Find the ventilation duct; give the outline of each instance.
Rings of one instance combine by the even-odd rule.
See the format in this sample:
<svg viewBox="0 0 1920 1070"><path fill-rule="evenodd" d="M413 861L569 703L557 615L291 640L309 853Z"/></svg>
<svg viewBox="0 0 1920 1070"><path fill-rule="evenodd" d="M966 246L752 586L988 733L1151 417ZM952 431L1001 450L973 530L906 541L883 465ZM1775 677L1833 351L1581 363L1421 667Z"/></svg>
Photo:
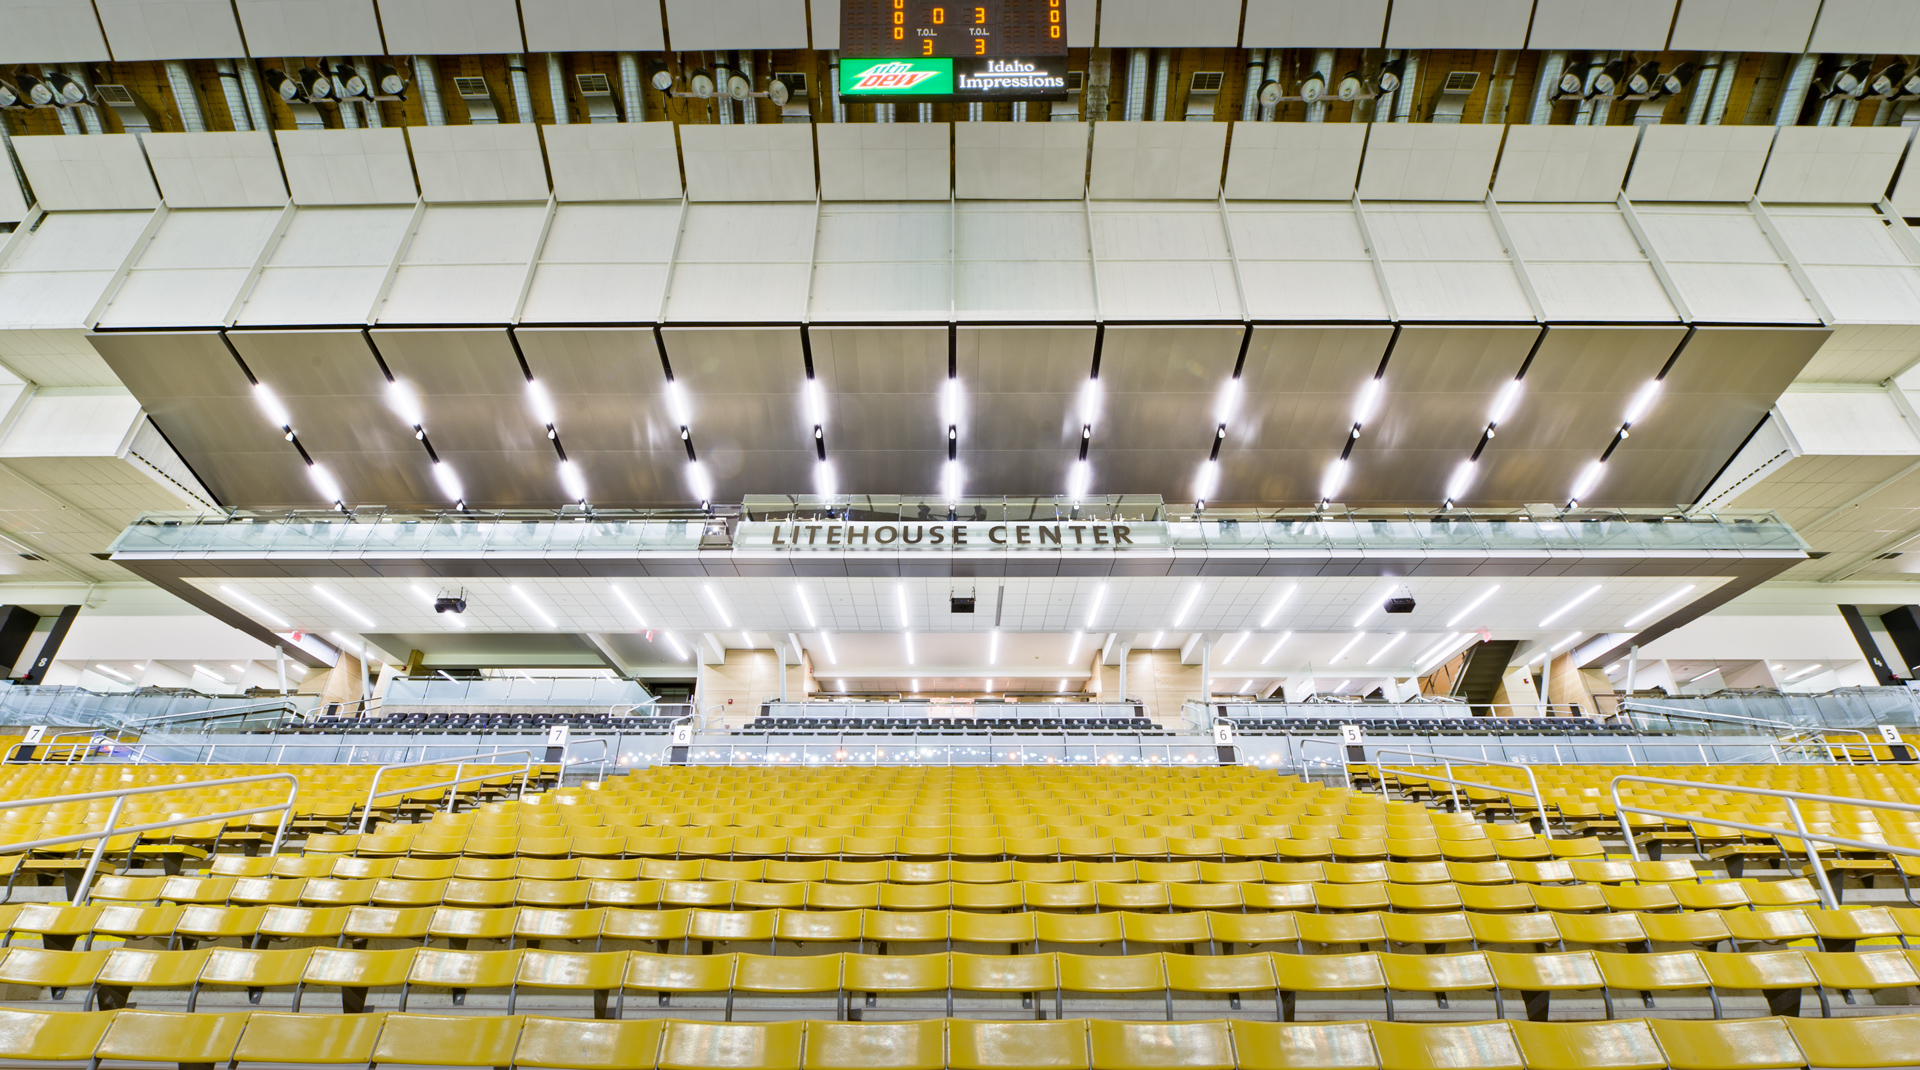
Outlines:
<svg viewBox="0 0 1920 1070"><path fill-rule="evenodd" d="M250 59L240 59L235 62L241 88L245 101L246 110L251 122L252 130L269 131L272 127L257 69Z"/></svg>
<svg viewBox="0 0 1920 1070"><path fill-rule="evenodd" d="M1468 71L1456 71L1448 74L1434 98L1430 122L1438 124L1457 124L1461 122L1466 103L1477 84L1479 73Z"/></svg>
<svg viewBox="0 0 1920 1070"><path fill-rule="evenodd" d="M1219 95L1224 85L1224 72L1196 72L1191 75L1184 116L1185 121L1210 122L1214 120Z"/></svg>
<svg viewBox="0 0 1920 1070"><path fill-rule="evenodd" d="M123 85L115 84L102 84L95 87L95 99L113 113L124 133L142 134L152 132L157 118L155 111Z"/></svg>
<svg viewBox="0 0 1920 1070"><path fill-rule="evenodd" d="M1160 49L1156 59L1153 106L1151 117L1154 121L1164 121L1168 119L1170 105L1171 49Z"/></svg>
<svg viewBox="0 0 1920 1070"><path fill-rule="evenodd" d="M230 59L216 60L216 68L232 127L235 132L248 132L252 129L251 122L244 95L234 61Z"/></svg>
<svg viewBox="0 0 1920 1070"><path fill-rule="evenodd" d="M105 134L105 126L98 111L89 104L83 102L80 106L65 110L78 111L79 119L88 134ZM91 83L84 64L69 64L64 72L78 87L83 95L83 101L92 97ZM198 118L199 108L197 91L193 95L193 105ZM204 121L201 120L200 130L205 131Z"/></svg>
<svg viewBox="0 0 1920 1070"><path fill-rule="evenodd" d="M536 120L524 54L510 54L507 63L510 87L513 98L516 123L531 124Z"/></svg>
<svg viewBox="0 0 1920 1070"><path fill-rule="evenodd" d="M1125 121L1136 122L1144 119L1147 105L1148 49L1133 48L1129 52L1129 66L1127 82L1127 97L1124 116Z"/></svg>
<svg viewBox="0 0 1920 1070"><path fill-rule="evenodd" d="M1723 60L1722 53L1713 52L1706 55L1703 59L1701 68L1695 80L1685 119L1686 125L1700 125L1708 111L1709 103L1717 93Z"/></svg>
<svg viewBox="0 0 1920 1070"><path fill-rule="evenodd" d="M1802 54L1794 63L1787 81L1781 90L1774 125L1779 126L1796 126L1811 88L1820 57L1815 54Z"/></svg>
<svg viewBox="0 0 1920 1070"><path fill-rule="evenodd" d="M496 125L500 123L499 108L485 79L481 77L459 76L453 79L455 92L465 102L469 112L470 122L475 125Z"/></svg>
<svg viewBox="0 0 1920 1070"><path fill-rule="evenodd" d="M558 125L571 124L571 107L567 97L564 60L561 54L549 52L543 57L549 83L549 92L554 114L554 122ZM608 104L611 111L611 86L603 75L595 75L605 87ZM598 121L617 122L617 114Z"/></svg>
<svg viewBox="0 0 1920 1070"><path fill-rule="evenodd" d="M630 122L644 121L644 101L641 71L637 53L631 52L618 52L616 57L619 76L624 120ZM604 121L590 115L589 122Z"/></svg>
<svg viewBox="0 0 1920 1070"><path fill-rule="evenodd" d="M1264 49L1254 49L1250 51L1246 79L1246 85L1241 116L1242 121L1255 121L1259 115L1259 88L1263 80L1266 53Z"/></svg>
<svg viewBox="0 0 1920 1070"><path fill-rule="evenodd" d="M804 71L774 72L773 79L786 87L787 99L781 105L781 122L786 123L807 123L812 121L810 102L810 80Z"/></svg>
<svg viewBox="0 0 1920 1070"><path fill-rule="evenodd" d="M574 76L575 87L586 114L586 121L591 124L619 122L619 115L610 80L602 73L579 73ZM564 82L557 93L564 94ZM557 116L561 109L556 108Z"/></svg>
<svg viewBox="0 0 1920 1070"><path fill-rule="evenodd" d="M1394 122L1399 123L1411 122L1414 96L1418 83L1419 52L1409 49L1405 55L1401 85L1396 95Z"/></svg>
<svg viewBox="0 0 1920 1070"><path fill-rule="evenodd" d="M1530 125L1550 125L1558 83L1566 68L1567 56L1566 51L1550 51L1544 59L1536 82L1529 120Z"/></svg>
<svg viewBox="0 0 1920 1070"><path fill-rule="evenodd" d="M436 61L433 56L414 56L413 67L415 83L418 88L426 124L432 126L446 125L445 110L438 86ZM497 122L497 113L493 121Z"/></svg>
<svg viewBox="0 0 1920 1070"><path fill-rule="evenodd" d="M1049 120L1057 122L1075 122L1080 120L1080 99L1084 93L1085 85L1085 72L1074 71L1067 74L1067 96L1065 100L1052 102Z"/></svg>

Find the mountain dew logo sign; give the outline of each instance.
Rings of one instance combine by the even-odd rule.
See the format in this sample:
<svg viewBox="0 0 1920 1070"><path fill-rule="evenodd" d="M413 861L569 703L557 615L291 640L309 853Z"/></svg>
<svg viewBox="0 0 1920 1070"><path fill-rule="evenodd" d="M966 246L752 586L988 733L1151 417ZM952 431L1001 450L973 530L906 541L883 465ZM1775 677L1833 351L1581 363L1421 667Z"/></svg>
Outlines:
<svg viewBox="0 0 1920 1070"><path fill-rule="evenodd" d="M953 60L949 57L866 60L844 58L841 63L841 94L846 95L876 95L921 97L951 95L954 91Z"/></svg>

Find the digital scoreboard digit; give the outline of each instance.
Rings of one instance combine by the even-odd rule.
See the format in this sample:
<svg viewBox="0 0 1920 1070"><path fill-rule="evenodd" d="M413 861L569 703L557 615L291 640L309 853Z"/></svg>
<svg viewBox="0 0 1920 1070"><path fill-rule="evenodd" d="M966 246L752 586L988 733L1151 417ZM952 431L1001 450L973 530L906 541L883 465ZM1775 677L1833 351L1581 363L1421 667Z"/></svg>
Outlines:
<svg viewBox="0 0 1920 1070"><path fill-rule="evenodd" d="M1067 48L1065 0L842 0L841 94L858 98L924 101L1040 100L1065 99Z"/></svg>

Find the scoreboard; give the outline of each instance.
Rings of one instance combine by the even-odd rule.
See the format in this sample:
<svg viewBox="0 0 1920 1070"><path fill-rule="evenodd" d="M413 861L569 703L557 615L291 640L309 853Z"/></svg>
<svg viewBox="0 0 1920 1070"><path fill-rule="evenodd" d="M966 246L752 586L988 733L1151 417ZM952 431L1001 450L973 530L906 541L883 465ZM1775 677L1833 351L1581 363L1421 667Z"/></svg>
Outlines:
<svg viewBox="0 0 1920 1070"><path fill-rule="evenodd" d="M922 101L1055 100L1066 98L1067 39L1064 0L841 0L841 94L859 99Z"/></svg>

